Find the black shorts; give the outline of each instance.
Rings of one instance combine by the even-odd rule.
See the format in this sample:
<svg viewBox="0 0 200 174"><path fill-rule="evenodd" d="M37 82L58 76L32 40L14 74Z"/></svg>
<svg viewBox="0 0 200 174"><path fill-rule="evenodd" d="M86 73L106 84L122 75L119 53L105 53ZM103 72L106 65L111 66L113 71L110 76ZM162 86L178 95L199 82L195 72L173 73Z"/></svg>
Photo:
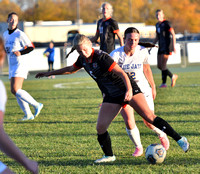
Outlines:
<svg viewBox="0 0 200 174"><path fill-rule="evenodd" d="M164 54L167 55L172 55L172 53L173 49L170 47L161 47L163 48L159 48L158 51L158 55Z"/></svg>
<svg viewBox="0 0 200 174"><path fill-rule="evenodd" d="M125 102L124 103L125 94L124 92L124 94L116 97L112 97L107 95L106 94L103 100L103 103L112 103L119 104L123 106L124 106L129 103L127 102L129 101ZM140 89L137 85L135 82L134 87L132 83L133 92L133 95L135 95L139 93L142 93Z"/></svg>

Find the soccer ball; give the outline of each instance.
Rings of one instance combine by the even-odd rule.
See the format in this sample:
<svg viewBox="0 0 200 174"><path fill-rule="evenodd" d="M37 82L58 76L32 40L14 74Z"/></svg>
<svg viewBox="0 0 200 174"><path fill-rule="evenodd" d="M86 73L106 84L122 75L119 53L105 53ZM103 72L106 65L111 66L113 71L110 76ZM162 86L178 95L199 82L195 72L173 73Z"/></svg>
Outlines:
<svg viewBox="0 0 200 174"><path fill-rule="evenodd" d="M166 155L166 151L164 147L160 144L152 144L148 146L145 153L145 156L149 163L154 164L158 164L162 163L165 159Z"/></svg>

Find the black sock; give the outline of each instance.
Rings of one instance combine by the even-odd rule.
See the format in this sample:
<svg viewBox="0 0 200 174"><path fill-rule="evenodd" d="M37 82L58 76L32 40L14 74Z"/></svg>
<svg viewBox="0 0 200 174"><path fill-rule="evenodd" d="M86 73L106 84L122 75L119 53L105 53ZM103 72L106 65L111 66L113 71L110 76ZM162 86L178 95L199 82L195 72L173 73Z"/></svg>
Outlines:
<svg viewBox="0 0 200 174"><path fill-rule="evenodd" d="M176 141L177 141L182 138L181 137L166 121L159 117L156 117L153 122L154 127L155 126L164 132L171 137Z"/></svg>
<svg viewBox="0 0 200 174"><path fill-rule="evenodd" d="M165 84L167 80L167 70L162 70L162 83Z"/></svg>
<svg viewBox="0 0 200 174"><path fill-rule="evenodd" d="M171 79L173 75L168 69L166 70L164 71L166 71L166 75L170 77Z"/></svg>
<svg viewBox="0 0 200 174"><path fill-rule="evenodd" d="M109 135L107 131L105 133L100 135L98 133L98 138L97 138L100 145L106 157L107 156L113 156L113 154L111 144L111 140Z"/></svg>

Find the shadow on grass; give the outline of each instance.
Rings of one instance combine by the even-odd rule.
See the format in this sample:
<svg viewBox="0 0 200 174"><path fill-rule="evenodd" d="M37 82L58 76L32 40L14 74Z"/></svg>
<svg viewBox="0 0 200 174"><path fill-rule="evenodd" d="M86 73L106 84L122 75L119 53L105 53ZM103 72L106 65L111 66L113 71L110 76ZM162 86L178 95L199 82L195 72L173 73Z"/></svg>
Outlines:
<svg viewBox="0 0 200 174"><path fill-rule="evenodd" d="M148 165L152 165L152 164L149 164L147 160L144 158L139 159L141 160L135 160L134 158L132 159L124 159L122 160L118 159L114 162L110 163L99 164L95 164L94 161L96 159L92 160L71 160L73 159L67 160L50 160L46 161L42 160L38 161L40 165L41 164L47 166L56 166L54 165L61 166L77 166L81 167L88 166L125 166L129 165L132 166ZM165 166L169 165L170 166L175 164L178 165L195 165L199 164L199 158L197 157L193 158L191 157L187 158L173 157L175 158L170 158L165 160L163 164L159 165L154 165L153 166L157 167L156 166L160 167L161 165L165 165Z"/></svg>

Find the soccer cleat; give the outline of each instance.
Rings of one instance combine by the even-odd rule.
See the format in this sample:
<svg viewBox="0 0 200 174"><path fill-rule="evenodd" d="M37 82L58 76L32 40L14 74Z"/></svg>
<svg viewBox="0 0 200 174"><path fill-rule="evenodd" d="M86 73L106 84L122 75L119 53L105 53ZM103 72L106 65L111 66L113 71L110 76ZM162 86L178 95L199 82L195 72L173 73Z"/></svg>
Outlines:
<svg viewBox="0 0 200 174"><path fill-rule="evenodd" d="M100 159L98 159L93 162L96 163L103 163L112 162L116 160L116 158L113 154L113 156L105 156L105 155Z"/></svg>
<svg viewBox="0 0 200 174"><path fill-rule="evenodd" d="M174 74L172 77L171 82L171 87L174 87L176 83L177 78L178 80L178 75Z"/></svg>
<svg viewBox="0 0 200 174"><path fill-rule="evenodd" d="M135 151L132 155L135 157L138 157L142 155L143 153L143 147L136 147Z"/></svg>
<svg viewBox="0 0 200 174"><path fill-rule="evenodd" d="M18 121L24 121L33 120L34 118L35 117L31 114L32 115L26 115L21 119Z"/></svg>
<svg viewBox="0 0 200 174"><path fill-rule="evenodd" d="M168 138L166 134L165 133L163 137L159 137L159 138L161 142L161 143L165 149L166 150L168 150L170 145L169 139Z"/></svg>
<svg viewBox="0 0 200 174"><path fill-rule="evenodd" d="M42 109L43 108L43 104L42 103L38 103L40 104L36 107L35 108L35 112L34 117L37 117L40 113L40 112Z"/></svg>
<svg viewBox="0 0 200 174"><path fill-rule="evenodd" d="M158 87L161 88L166 88L168 86L166 84L162 84Z"/></svg>
<svg viewBox="0 0 200 174"><path fill-rule="evenodd" d="M178 145L185 151L183 152L187 152L189 149L189 145L190 147L188 140L187 142L187 138L186 137L182 137L181 139L177 141Z"/></svg>

